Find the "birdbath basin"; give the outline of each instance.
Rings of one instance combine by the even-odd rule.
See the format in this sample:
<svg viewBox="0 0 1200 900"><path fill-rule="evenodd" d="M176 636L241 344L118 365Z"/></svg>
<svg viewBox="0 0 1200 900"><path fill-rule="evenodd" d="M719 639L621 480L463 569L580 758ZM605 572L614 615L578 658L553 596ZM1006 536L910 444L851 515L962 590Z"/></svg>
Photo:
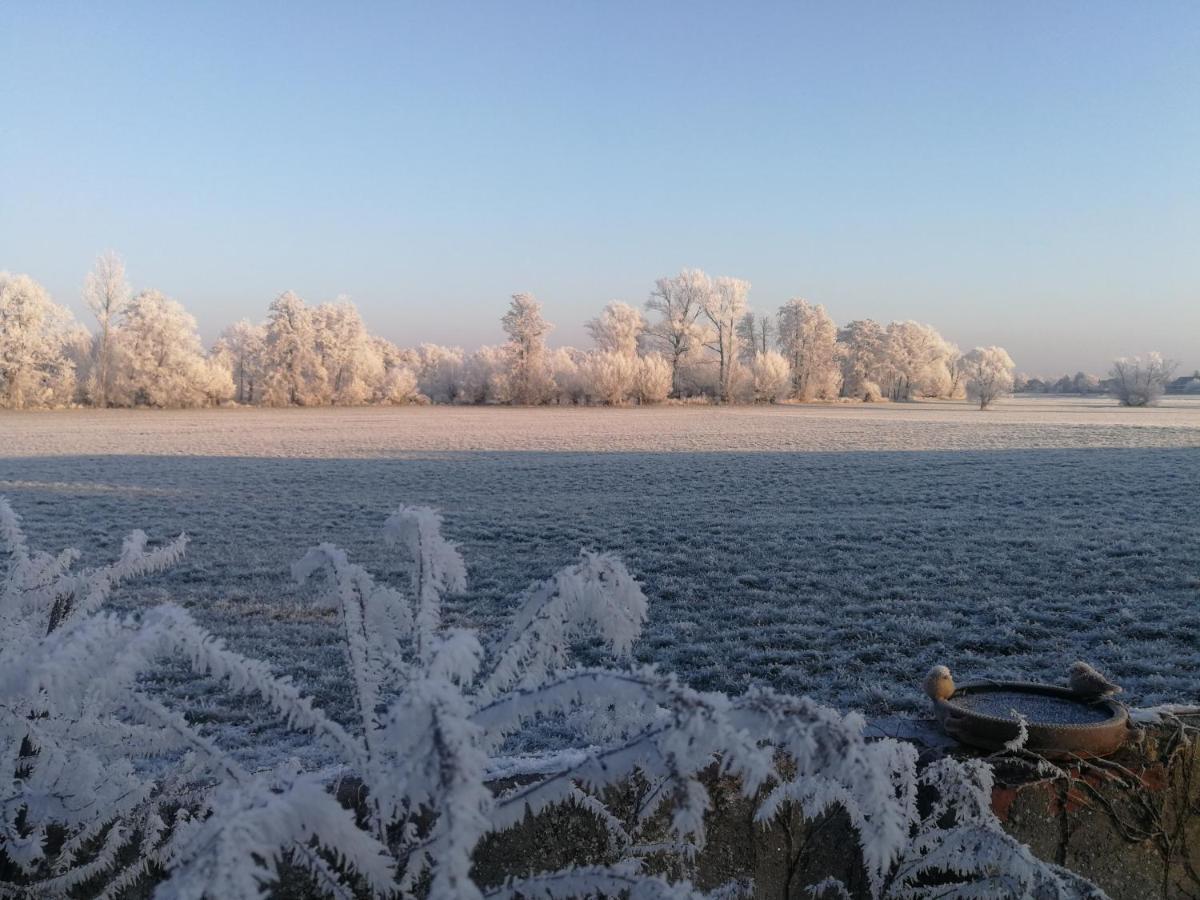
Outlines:
<svg viewBox="0 0 1200 900"><path fill-rule="evenodd" d="M1064 687L1020 682L977 682L957 687L949 698L934 700L936 715L944 730L960 742L989 751L998 751L1019 734L1019 716L1025 719L1028 736L1023 748L1048 758L1059 759L1106 756L1118 750L1128 735L1128 713L1122 704L1106 699L1093 699Z"/></svg>

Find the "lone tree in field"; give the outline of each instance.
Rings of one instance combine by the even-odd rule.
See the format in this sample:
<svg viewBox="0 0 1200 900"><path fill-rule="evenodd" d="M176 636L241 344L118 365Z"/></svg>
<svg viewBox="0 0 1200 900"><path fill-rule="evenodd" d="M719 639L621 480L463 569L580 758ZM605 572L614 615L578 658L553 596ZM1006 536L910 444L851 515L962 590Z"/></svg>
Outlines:
<svg viewBox="0 0 1200 900"><path fill-rule="evenodd" d="M1144 357L1120 358L1114 362L1109 374L1113 385L1113 390L1122 406L1137 407L1152 405L1160 398L1177 367L1177 363L1164 359L1158 352L1151 352Z"/></svg>
<svg viewBox="0 0 1200 900"><path fill-rule="evenodd" d="M551 386L545 337L554 327L542 317L541 305L532 294L520 293L512 296L509 310L502 319L502 325L509 337L508 350L510 398L514 404L535 404L544 402L549 397Z"/></svg>
<svg viewBox="0 0 1200 900"><path fill-rule="evenodd" d="M958 367L964 379L967 396L971 401L978 401L980 410L985 409L1002 396L1012 391L1014 384L1014 375L1015 365L1007 352L1001 347L991 346L989 347L977 347L962 357Z"/></svg>
<svg viewBox="0 0 1200 900"><path fill-rule="evenodd" d="M121 257L113 251L106 251L97 258L94 268L86 277L83 292L84 301L97 320L98 332L95 336L93 350L94 368L89 390L94 405L102 408L108 405L113 388L114 368L114 329L131 298L131 290L126 278L125 267Z"/></svg>

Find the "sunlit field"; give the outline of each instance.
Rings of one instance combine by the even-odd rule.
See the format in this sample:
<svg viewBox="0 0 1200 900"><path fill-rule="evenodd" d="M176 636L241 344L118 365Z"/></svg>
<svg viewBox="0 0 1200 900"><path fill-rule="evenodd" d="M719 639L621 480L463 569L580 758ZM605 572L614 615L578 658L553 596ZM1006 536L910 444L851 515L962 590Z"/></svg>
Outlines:
<svg viewBox="0 0 1200 900"><path fill-rule="evenodd" d="M1076 656L1089 659L1116 677L1138 705L1193 699L1200 637L1200 402L1169 397L1156 409L1121 409L1108 399L1018 398L984 413L962 403L600 409L412 408L7 413L0 416L0 482L39 547L80 546L87 562L109 558L125 532L141 526L157 539L185 531L193 538L184 564L166 574L134 582L119 595L127 606L175 598L234 647L266 658L333 710L348 689L334 616L289 580L289 564L316 541L333 540L380 574L402 578L400 566L376 538L384 516L400 502L432 504L445 511L447 535L463 546L472 582L452 608L461 623L491 626L503 620L514 592L568 562L583 548L618 551L645 586L651 617L637 660L678 672L696 687L740 691L756 681L878 716L915 711L925 702L916 683L931 663L946 662L963 675L1057 680ZM174 689L236 741L270 755L288 738L261 732L237 710L211 707L182 675Z"/></svg>

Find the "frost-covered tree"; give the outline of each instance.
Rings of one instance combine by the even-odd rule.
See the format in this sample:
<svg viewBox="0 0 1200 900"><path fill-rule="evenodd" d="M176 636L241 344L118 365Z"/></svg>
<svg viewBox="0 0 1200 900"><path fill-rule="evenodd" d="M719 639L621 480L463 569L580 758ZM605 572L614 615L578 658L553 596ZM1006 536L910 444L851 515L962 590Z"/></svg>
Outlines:
<svg viewBox="0 0 1200 900"><path fill-rule="evenodd" d="M253 404L262 401L264 362L265 326L242 319L224 330L212 350L211 358L228 371L234 386L233 399L240 404Z"/></svg>
<svg viewBox="0 0 1200 900"><path fill-rule="evenodd" d="M721 402L730 402L732 398L734 374L739 356L739 337L738 326L746 311L748 294L751 286L749 282L741 279L723 276L716 279L704 300L702 311L711 326L707 346L717 354L718 364L717 397Z"/></svg>
<svg viewBox="0 0 1200 900"><path fill-rule="evenodd" d="M549 355L549 363L552 381L552 400L558 404L577 404L584 403L588 396L587 365L589 354L572 347L554 349Z"/></svg>
<svg viewBox="0 0 1200 900"><path fill-rule="evenodd" d="M887 337L884 328L874 321L868 319L852 321L838 332L837 354L841 372L841 395L867 401L877 401L882 395L880 384L884 381L887 370Z"/></svg>
<svg viewBox="0 0 1200 900"><path fill-rule="evenodd" d="M0 407L16 409L61 405L71 401L75 387L75 368L68 353L77 333L70 313L53 302L44 288L28 276L0 271Z"/></svg>
<svg viewBox="0 0 1200 900"><path fill-rule="evenodd" d="M835 395L839 374L835 354L837 327L822 305L814 305L801 298L793 298L781 307L778 314L778 348L791 366L793 383L792 395L798 400L828 399Z"/></svg>
<svg viewBox="0 0 1200 900"><path fill-rule="evenodd" d="M1141 407L1155 404L1164 392L1177 367L1175 362L1163 358L1158 352L1151 352L1144 356L1124 357L1114 361L1109 375L1113 390L1122 406Z"/></svg>
<svg viewBox="0 0 1200 900"><path fill-rule="evenodd" d="M86 277L83 290L83 300L96 319L97 326L92 357L91 375L88 385L88 393L94 406L107 407L112 389L114 344L113 332L131 298L131 291L127 280L123 259L113 251L106 251L97 258L93 269Z"/></svg>
<svg viewBox="0 0 1200 900"><path fill-rule="evenodd" d="M712 280L703 271L685 269L677 276L660 278L646 304L646 309L659 314L659 319L648 326L647 337L652 346L659 350L672 368L672 395L679 396L682 390L681 367L686 357L702 344L703 331L698 322L713 290Z"/></svg>
<svg viewBox="0 0 1200 900"><path fill-rule="evenodd" d="M1001 397L1011 392L1014 384L1015 365L1007 352L1002 348L994 346L976 348L961 357L960 369L963 375L966 393L968 399L979 403L980 409L985 409Z"/></svg>
<svg viewBox="0 0 1200 900"><path fill-rule="evenodd" d="M586 386L587 394L596 401L608 405L619 405L627 402L635 390L640 367L638 357L612 351L597 351L589 354L580 367L580 373Z"/></svg>
<svg viewBox="0 0 1200 900"><path fill-rule="evenodd" d="M760 402L775 403L787 397L792 388L792 371L787 359L780 353L768 350L755 356L751 366L755 399Z"/></svg>
<svg viewBox="0 0 1200 900"><path fill-rule="evenodd" d="M127 406L148 406L164 408L206 406L232 397L234 388L228 371L216 361L208 359L202 349L195 319L177 302L154 290L139 292L127 305L113 334L115 370L109 397L111 403Z"/></svg>
<svg viewBox="0 0 1200 900"><path fill-rule="evenodd" d="M380 353L381 347L368 333L356 306L347 299L341 298L338 302L318 305L312 312L312 322L319 368L326 374L322 384L324 394L319 401L342 405L357 405L378 396L385 377L385 365Z"/></svg>
<svg viewBox="0 0 1200 900"><path fill-rule="evenodd" d="M670 364L659 354L653 353L639 358L633 393L639 404L654 404L663 402L669 397L672 387L672 372Z"/></svg>
<svg viewBox="0 0 1200 900"><path fill-rule="evenodd" d="M464 354L460 348L453 348L430 344L422 344L416 351L415 367L418 378L419 391L435 403L452 403L459 400L463 388L464 366Z"/></svg>
<svg viewBox="0 0 1200 900"><path fill-rule="evenodd" d="M750 364L757 355L768 352L775 345L777 326L772 316L767 314L756 315L752 312L747 312L738 323L739 348L743 362Z"/></svg>
<svg viewBox="0 0 1200 900"><path fill-rule="evenodd" d="M502 325L509 338L506 348L508 359L509 401L521 405L532 405L546 402L552 390L545 339L553 326L542 317L541 305L532 294L520 293L512 296L510 307L502 319Z"/></svg>
<svg viewBox="0 0 1200 900"><path fill-rule="evenodd" d="M1072 385L1075 392L1082 394L1091 394L1100 392L1102 390L1099 378L1095 375L1078 371L1072 379Z"/></svg>
<svg viewBox="0 0 1200 900"><path fill-rule="evenodd" d="M263 401L276 406L317 404L326 393L327 376L318 356L316 329L312 310L293 292L287 291L277 297L270 305L265 330L263 357L264 380L263 385Z"/></svg>
<svg viewBox="0 0 1200 900"><path fill-rule="evenodd" d="M631 358L637 355L641 339L647 327L646 319L639 310L622 302L614 301L605 306L599 317L589 321L586 326L599 351L616 353Z"/></svg>
<svg viewBox="0 0 1200 900"><path fill-rule="evenodd" d="M946 340L947 350L945 364L947 375L943 392L939 396L948 399L960 399L966 396L965 385L968 365L965 359L965 355L955 343Z"/></svg>
<svg viewBox="0 0 1200 900"><path fill-rule="evenodd" d="M379 402L395 405L400 405L429 402L419 389L419 380L415 371L405 366L400 365L390 368L379 383L375 390L374 398Z"/></svg>
<svg viewBox="0 0 1200 900"><path fill-rule="evenodd" d="M912 321L891 322L886 331L885 342L884 391L892 400L903 401L921 397L946 396L952 383L948 367L953 355L953 348L933 327Z"/></svg>
<svg viewBox="0 0 1200 900"><path fill-rule="evenodd" d="M511 397L509 368L510 356L507 347L482 346L465 359L462 381L461 394L463 402L475 404L492 403L508 403Z"/></svg>

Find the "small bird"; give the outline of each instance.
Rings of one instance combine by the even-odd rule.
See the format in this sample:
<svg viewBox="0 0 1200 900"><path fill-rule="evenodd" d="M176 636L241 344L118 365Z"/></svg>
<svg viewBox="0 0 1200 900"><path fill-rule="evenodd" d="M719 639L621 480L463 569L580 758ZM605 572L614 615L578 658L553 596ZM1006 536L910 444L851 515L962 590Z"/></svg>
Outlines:
<svg viewBox="0 0 1200 900"><path fill-rule="evenodd" d="M1123 691L1121 687L1111 682L1097 670L1087 663L1082 661L1075 661L1069 669L1069 683L1072 690L1089 698L1101 699Z"/></svg>
<svg viewBox="0 0 1200 900"><path fill-rule="evenodd" d="M935 701L948 699L955 693L955 685L949 669L943 665L936 665L930 669L923 682L922 688L928 696Z"/></svg>

